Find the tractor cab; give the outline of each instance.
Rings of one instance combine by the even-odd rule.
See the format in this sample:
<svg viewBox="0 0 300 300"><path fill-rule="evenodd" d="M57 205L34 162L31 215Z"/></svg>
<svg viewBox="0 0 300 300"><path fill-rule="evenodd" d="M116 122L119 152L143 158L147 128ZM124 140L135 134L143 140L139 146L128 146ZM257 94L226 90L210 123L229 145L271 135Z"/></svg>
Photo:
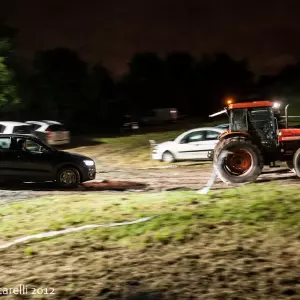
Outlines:
<svg viewBox="0 0 300 300"><path fill-rule="evenodd" d="M248 134L259 143L264 147L273 148L277 146L278 137L277 139L278 129L277 120L274 116L273 103L268 101L263 101L259 102L241 103L234 104L230 104L227 109L228 111L230 124L229 128L229 132L226 134L240 133L244 132Z"/></svg>
<svg viewBox="0 0 300 300"><path fill-rule="evenodd" d="M229 130L222 135L222 138L232 136L244 135L251 138L258 145L263 148L268 152L276 151L276 148L278 144L278 133L279 135L278 126L278 112L277 108L274 108L274 103L269 101L261 101L257 102L250 102L229 104L223 112L227 112L229 119ZM210 116L217 115L215 114Z"/></svg>

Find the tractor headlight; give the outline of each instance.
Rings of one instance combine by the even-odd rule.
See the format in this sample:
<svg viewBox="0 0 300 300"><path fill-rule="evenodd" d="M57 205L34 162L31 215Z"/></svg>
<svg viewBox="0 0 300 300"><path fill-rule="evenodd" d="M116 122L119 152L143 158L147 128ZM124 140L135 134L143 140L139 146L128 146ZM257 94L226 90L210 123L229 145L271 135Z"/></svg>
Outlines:
<svg viewBox="0 0 300 300"><path fill-rule="evenodd" d="M95 164L93 160L85 160L83 161L86 166L94 166Z"/></svg>
<svg viewBox="0 0 300 300"><path fill-rule="evenodd" d="M279 109L281 104L278 102L274 102L273 107L275 109Z"/></svg>

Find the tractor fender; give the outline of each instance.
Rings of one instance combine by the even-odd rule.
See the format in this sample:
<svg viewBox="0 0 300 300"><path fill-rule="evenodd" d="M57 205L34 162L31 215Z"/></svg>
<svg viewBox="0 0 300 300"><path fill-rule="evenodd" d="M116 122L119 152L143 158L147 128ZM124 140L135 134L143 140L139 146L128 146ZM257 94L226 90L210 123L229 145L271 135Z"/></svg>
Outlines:
<svg viewBox="0 0 300 300"><path fill-rule="evenodd" d="M230 132L226 131L220 135L219 138L219 142L217 143L221 143L224 140L229 138L236 137L245 138L243 139L247 140L245 139L253 141L252 140L251 135L250 135L246 132ZM211 151L207 153L209 154L207 156L209 160L213 160L214 154L214 150Z"/></svg>
<svg viewBox="0 0 300 300"><path fill-rule="evenodd" d="M245 132L225 132L221 135L220 135L219 139L221 140L230 138L235 137L239 137L247 139L250 139L251 141L251 137L249 133Z"/></svg>

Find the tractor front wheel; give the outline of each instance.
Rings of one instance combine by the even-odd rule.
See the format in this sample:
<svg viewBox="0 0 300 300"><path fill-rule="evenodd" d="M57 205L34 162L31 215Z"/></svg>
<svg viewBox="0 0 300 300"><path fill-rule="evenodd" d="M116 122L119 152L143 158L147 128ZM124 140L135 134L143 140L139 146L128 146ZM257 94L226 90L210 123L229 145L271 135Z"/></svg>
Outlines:
<svg viewBox="0 0 300 300"><path fill-rule="evenodd" d="M257 146L253 144L250 140L238 137L231 137L233 138L224 139L219 142L216 147L214 153L214 162L216 170L218 176L224 183L231 184L238 184L251 182L255 181L262 171L264 164L263 158L260 151ZM224 149L229 152L222 162L218 162L218 158Z"/></svg>

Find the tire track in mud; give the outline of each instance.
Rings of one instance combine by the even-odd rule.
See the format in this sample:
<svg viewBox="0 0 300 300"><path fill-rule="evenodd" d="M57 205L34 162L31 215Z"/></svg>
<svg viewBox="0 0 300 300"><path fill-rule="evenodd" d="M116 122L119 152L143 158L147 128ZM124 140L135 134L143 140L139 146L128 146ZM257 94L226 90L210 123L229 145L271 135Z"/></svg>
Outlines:
<svg viewBox="0 0 300 300"><path fill-rule="evenodd" d="M197 190L203 188L207 183L211 175L212 169L212 165L194 165L190 166L183 166L166 168L132 169L125 168L113 169L99 169L97 174L96 181L88 182L78 188L73 190L57 190L54 185L50 183L38 184L24 184L20 186L8 187L0 189L0 203L4 203L8 201L18 201L48 195L54 195L69 194L69 195L82 193L99 192L111 193L144 191L155 192L173 190ZM300 180L294 174L287 169L281 168L266 168L258 179L256 183L261 184L274 181L278 184L287 185L300 185ZM217 178L212 189L229 188L234 187L225 184Z"/></svg>

